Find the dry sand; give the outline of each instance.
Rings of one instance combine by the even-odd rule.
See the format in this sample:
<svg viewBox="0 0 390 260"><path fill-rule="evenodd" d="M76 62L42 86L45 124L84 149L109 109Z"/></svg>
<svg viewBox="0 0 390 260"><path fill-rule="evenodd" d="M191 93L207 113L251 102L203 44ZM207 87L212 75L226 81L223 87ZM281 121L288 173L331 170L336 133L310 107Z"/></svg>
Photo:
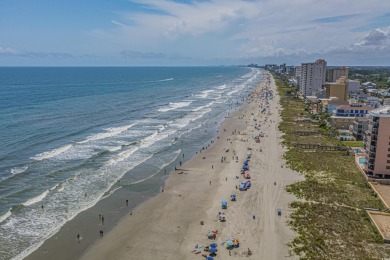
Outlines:
<svg viewBox="0 0 390 260"><path fill-rule="evenodd" d="M281 168L284 163L282 158L283 150L279 139L282 134L278 131L279 113L279 100L273 78L269 87L274 92L274 98L269 101L269 114L259 114L261 102L258 95L266 84L266 78L261 82L249 101L225 120L220 129L220 136L210 146L183 165L181 169L171 173L162 193L140 205L99 241L87 250L81 259L205 259L200 255L196 255L191 252L196 245L204 246L213 242L206 237L207 230L219 230L216 241L219 245L217 259L229 259L229 252L220 244L229 238L236 238L240 240L240 247L231 251L231 257L244 257L249 247L252 252L251 259L270 259L297 258L290 255L287 244L295 235L287 224L289 212L288 204L294 200L293 196L285 191L285 186L302 179L299 174L285 167ZM239 191L235 189L243 179L240 171L246 156L248 147L252 148L252 156L249 173L252 177L252 187L247 191ZM265 134L260 143L256 143L252 137L260 132ZM218 212L225 212L227 222L218 221ZM228 208L222 211L220 202L224 199L228 201ZM237 202L230 202L230 194L237 194ZM277 216L277 208L282 208L282 216ZM255 123L260 123L260 131L254 128ZM235 150L238 161L231 159ZM221 156L226 157L226 161L221 162ZM241 134L233 134L234 129ZM255 115L257 122L252 120ZM204 220L204 225L199 224ZM239 176L238 180L233 178Z"/></svg>

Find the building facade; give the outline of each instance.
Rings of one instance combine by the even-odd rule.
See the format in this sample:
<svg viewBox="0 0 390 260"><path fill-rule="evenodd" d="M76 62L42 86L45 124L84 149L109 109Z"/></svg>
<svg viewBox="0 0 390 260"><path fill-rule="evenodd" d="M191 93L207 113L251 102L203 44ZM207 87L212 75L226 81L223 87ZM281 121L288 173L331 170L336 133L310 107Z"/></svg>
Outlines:
<svg viewBox="0 0 390 260"><path fill-rule="evenodd" d="M343 76L338 79L337 78L337 82L330 82L326 83L325 87L326 89L326 98L335 97L337 97L339 101L340 100L344 100L344 101L348 99L348 87L345 76Z"/></svg>
<svg viewBox="0 0 390 260"><path fill-rule="evenodd" d="M313 63L302 63L301 70L300 90L300 94L304 96L314 96L318 92L322 90L325 84L326 70L326 66L327 64L325 60L320 59Z"/></svg>
<svg viewBox="0 0 390 260"><path fill-rule="evenodd" d="M368 130L369 117L356 117L354 121L352 123L349 130L350 130L355 138L355 139L360 141L364 139L365 132Z"/></svg>
<svg viewBox="0 0 390 260"><path fill-rule="evenodd" d="M350 105L343 105L339 106L334 110L332 115L330 124L334 129L338 129L349 130L355 120L355 118L360 117L366 117L369 112L369 111L373 109L371 107L360 104L354 104Z"/></svg>
<svg viewBox="0 0 390 260"><path fill-rule="evenodd" d="M360 88L361 88L360 83L358 80L353 80L347 79L348 91L348 93L355 93L359 92Z"/></svg>
<svg viewBox="0 0 390 260"><path fill-rule="evenodd" d="M365 170L368 175L379 178L390 178L390 106L386 106L370 111L369 116L369 121L368 130L366 131L365 140L366 157Z"/></svg>
<svg viewBox="0 0 390 260"><path fill-rule="evenodd" d="M328 72L328 78L329 82L336 82L340 77L345 76L347 79L348 77L349 71L349 67L339 67L341 68L331 69Z"/></svg>

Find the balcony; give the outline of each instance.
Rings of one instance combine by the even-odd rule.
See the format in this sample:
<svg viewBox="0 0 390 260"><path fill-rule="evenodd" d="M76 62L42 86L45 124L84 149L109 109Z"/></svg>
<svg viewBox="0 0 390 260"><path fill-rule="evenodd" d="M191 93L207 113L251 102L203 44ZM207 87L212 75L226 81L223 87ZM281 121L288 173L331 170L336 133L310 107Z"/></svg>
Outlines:
<svg viewBox="0 0 390 260"><path fill-rule="evenodd" d="M378 130L379 129L376 128L372 129L372 134L376 134L374 135L378 134Z"/></svg>
<svg viewBox="0 0 390 260"><path fill-rule="evenodd" d="M376 141L371 141L370 146L372 147L376 147L377 143Z"/></svg>
<svg viewBox="0 0 390 260"><path fill-rule="evenodd" d="M375 135L371 137L371 140L376 141L377 141L378 137L377 139L377 135Z"/></svg>

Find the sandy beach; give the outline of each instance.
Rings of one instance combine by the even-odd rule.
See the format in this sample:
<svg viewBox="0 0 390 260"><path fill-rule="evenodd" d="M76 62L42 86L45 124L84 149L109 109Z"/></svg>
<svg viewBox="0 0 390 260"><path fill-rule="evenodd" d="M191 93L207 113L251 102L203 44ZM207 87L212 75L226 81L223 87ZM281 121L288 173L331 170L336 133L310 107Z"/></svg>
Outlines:
<svg viewBox="0 0 390 260"><path fill-rule="evenodd" d="M249 247L252 259L271 259L296 258L290 254L287 244L295 235L287 224L289 213L288 204L294 200L293 196L285 191L286 186L303 178L299 174L283 166L283 148L280 143L281 134L278 130L279 114L279 100L273 78L268 85L266 75L241 108L230 115L222 124L219 131L219 137L176 171L172 172L161 194L141 204L129 215L121 220L117 226L83 254L82 259L202 259L206 251L196 255L192 252L196 246L206 246L213 242L206 235L209 230L219 230L215 242L219 245L216 259L225 259L229 257L229 250L221 244L230 238L237 238L241 246L230 251L231 257L247 256ZM240 191L236 188L244 179L240 172L248 152L252 154L249 165L252 185L247 191ZM267 101L260 96L267 90L273 92L273 98ZM218 218L218 212L225 212L226 222L221 222ZM221 209L221 200L226 200L228 204L227 209ZM230 201L230 194L237 195L237 202ZM259 144L253 138L261 133ZM264 106L269 106L264 113L259 113ZM282 211L281 217L276 213L279 207Z"/></svg>

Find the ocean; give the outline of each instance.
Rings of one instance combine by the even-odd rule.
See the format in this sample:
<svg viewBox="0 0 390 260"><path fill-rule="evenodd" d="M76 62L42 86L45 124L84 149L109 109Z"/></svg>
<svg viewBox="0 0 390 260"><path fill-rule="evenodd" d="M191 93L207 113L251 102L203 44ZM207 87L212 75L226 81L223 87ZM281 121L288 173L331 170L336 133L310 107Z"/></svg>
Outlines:
<svg viewBox="0 0 390 260"><path fill-rule="evenodd" d="M80 67L46 68L25 67L15 68L2 67L0 71L0 259L23 258L56 233L61 227L79 214L119 191L140 191L153 194L166 178L165 173L170 171L182 161L186 160L216 136L218 127L228 113L236 108L247 94L262 78L262 70L240 67ZM151 179L155 185L151 187Z"/></svg>

